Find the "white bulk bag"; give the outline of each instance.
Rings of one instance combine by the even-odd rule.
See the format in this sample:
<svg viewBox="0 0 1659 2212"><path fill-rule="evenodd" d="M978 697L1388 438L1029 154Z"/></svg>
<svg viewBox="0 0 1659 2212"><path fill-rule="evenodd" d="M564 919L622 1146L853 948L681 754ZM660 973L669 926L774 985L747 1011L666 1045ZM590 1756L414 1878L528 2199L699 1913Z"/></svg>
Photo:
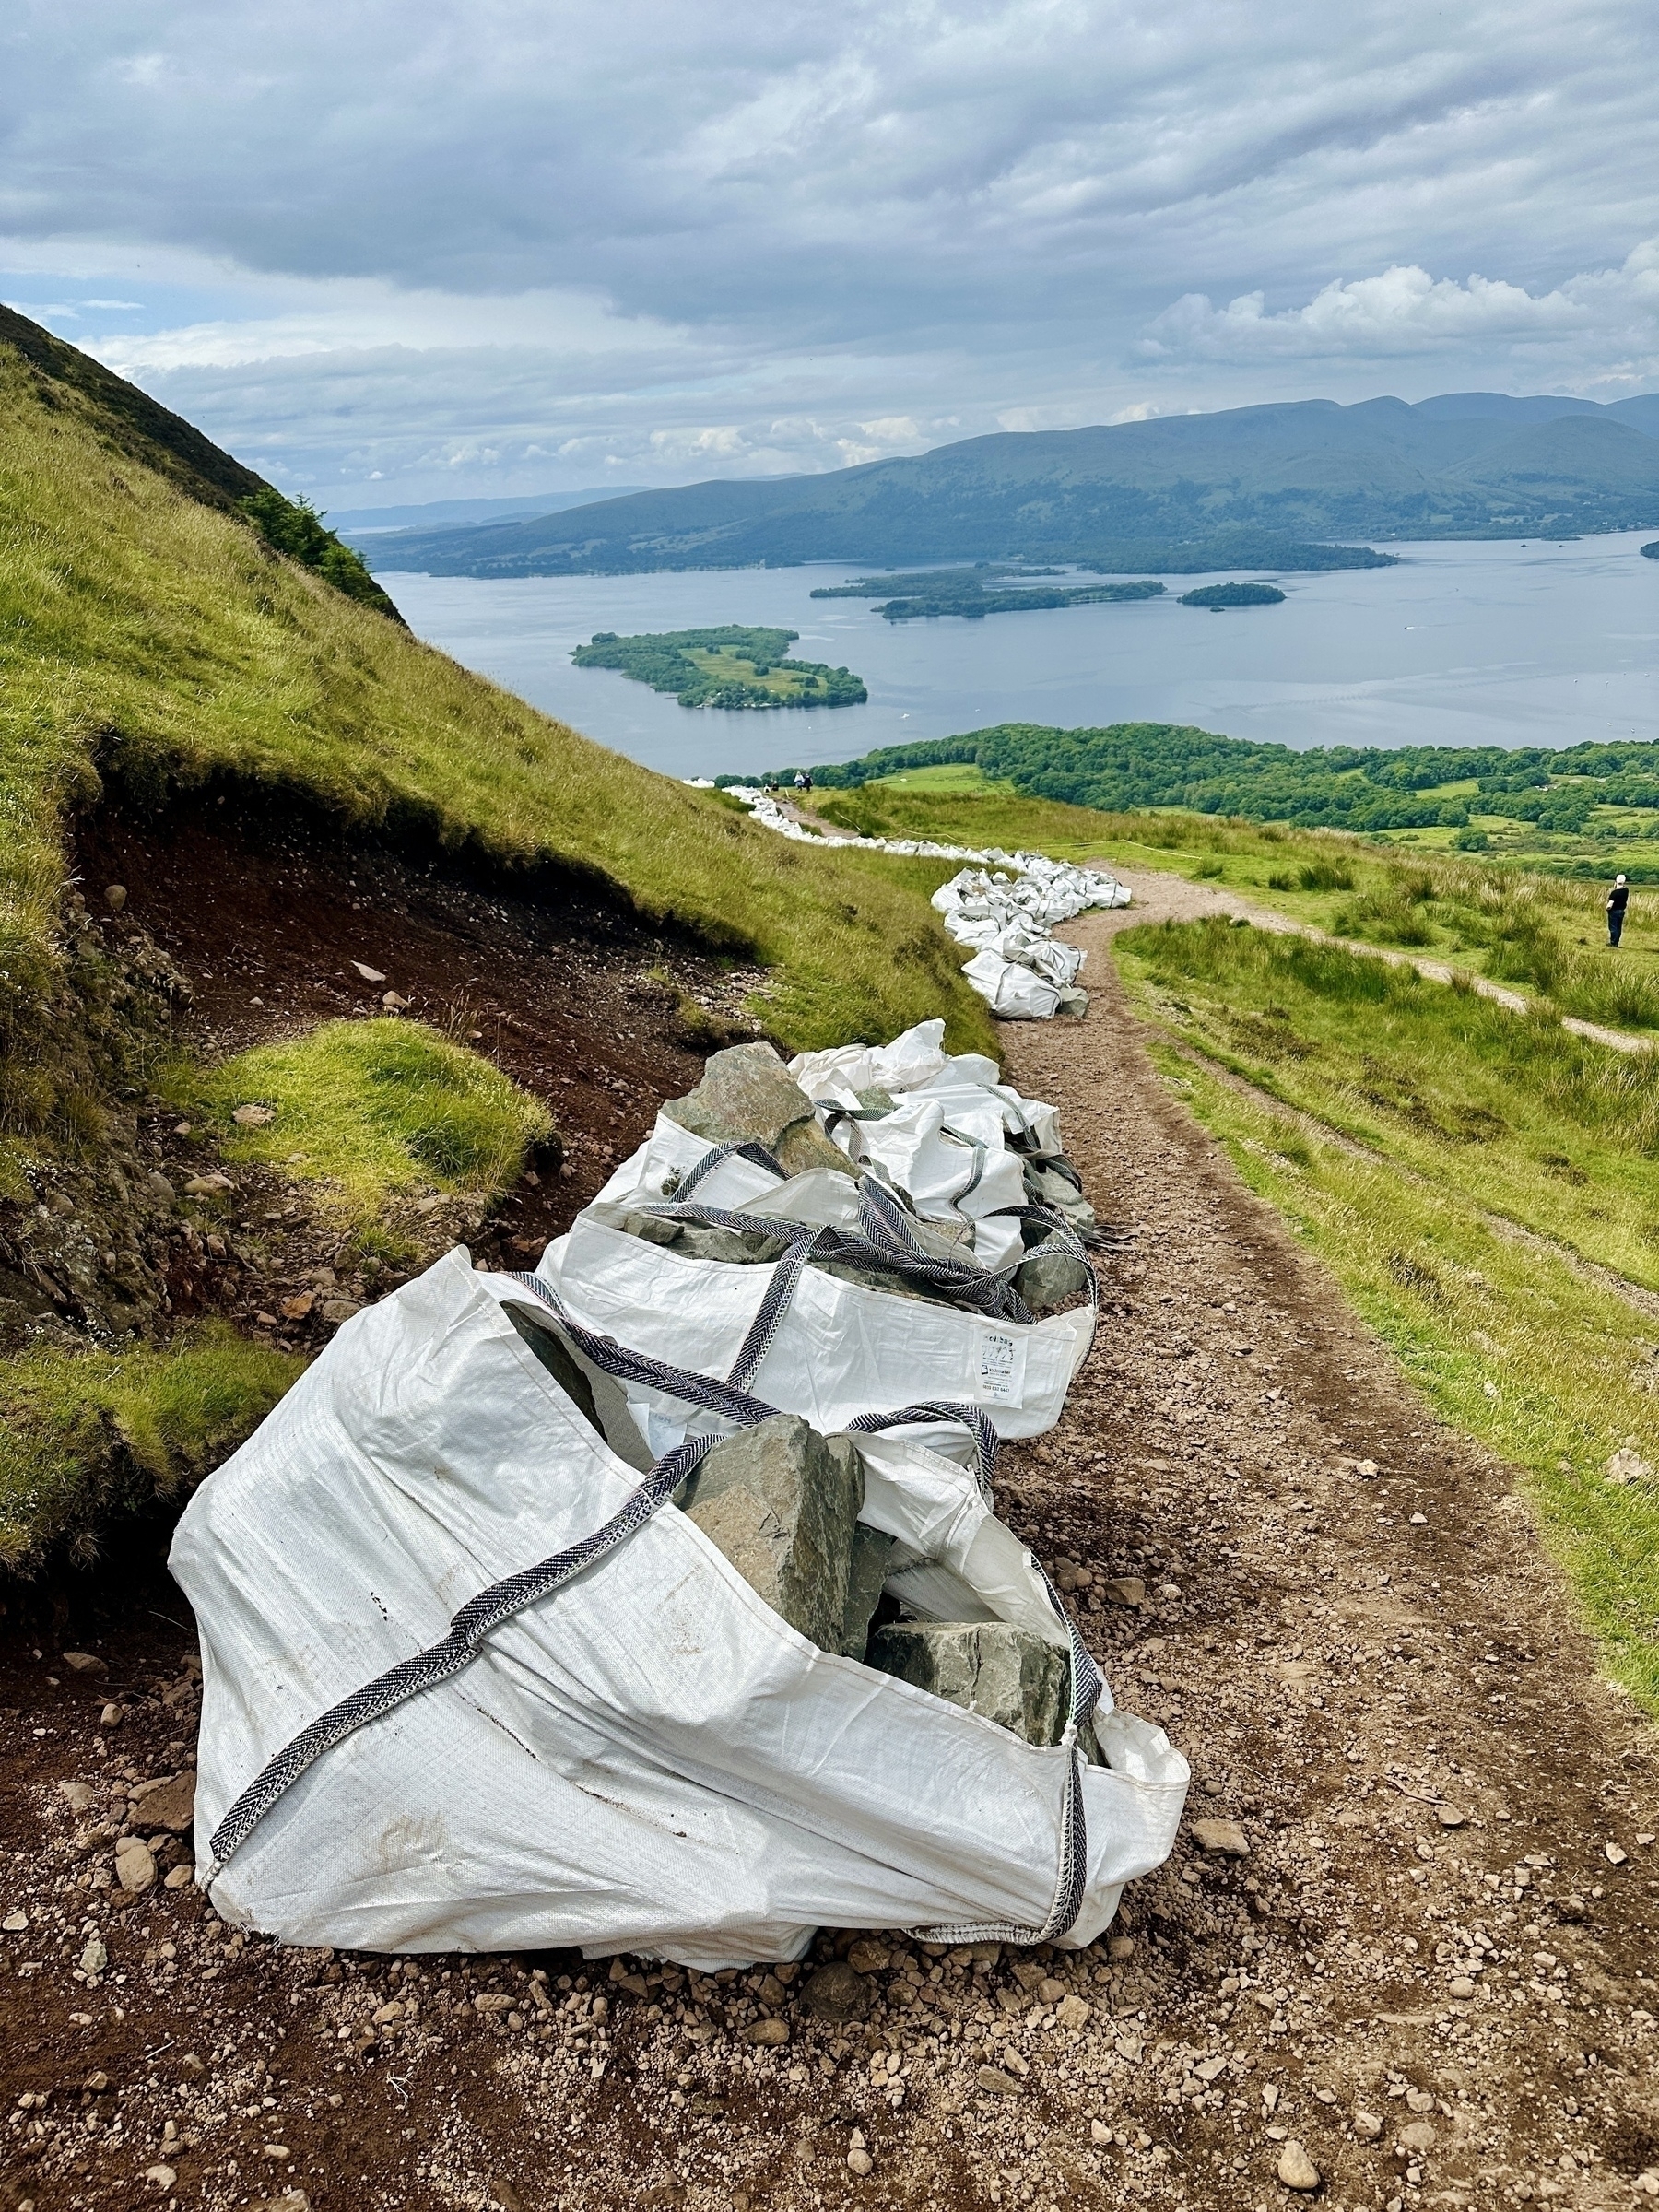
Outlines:
<svg viewBox="0 0 1659 2212"><path fill-rule="evenodd" d="M639 1949L706 1969L801 1955L818 1924L903 1928L1002 1920L1041 1928L1055 1899L1071 1749L1030 1747L990 1721L810 1643L771 1610L704 1535L669 1503L581 1575L492 1630L465 1670L345 1735L269 1806L221 1869L207 1857L229 1808L295 1736L368 1683L442 1639L454 1612L478 1593L585 1537L615 1515L641 1481L588 1425L519 1336L503 1306L532 1295L510 1277L478 1276L459 1252L347 1324L253 1437L191 1500L171 1554L201 1627L205 1688L195 1807L204 1875L221 1916L296 1944L377 1950ZM1042 1588L1029 1558L986 1511L973 1477L897 1433L854 1440L867 1457L866 1518L971 1588L998 1618L1038 1617ZM1062 1942L1086 1944L1109 1922L1124 1883L1166 1857L1182 1811L1188 1770L1161 1732L1101 1700L1096 1731L1108 1765L1080 1771L1087 1831L1081 1908Z"/></svg>
<svg viewBox="0 0 1659 2212"><path fill-rule="evenodd" d="M1030 968L1006 959L993 950L981 950L961 970L965 981L989 1002L993 1014L1003 1018L1048 1019L1056 1013L1059 1003L1059 987L1039 977Z"/></svg>
<svg viewBox="0 0 1659 2212"><path fill-rule="evenodd" d="M974 1224L973 1257L983 1267L995 1268L1018 1256L1023 1247L1019 1219L985 1218L1028 1203L1021 1159L1005 1148L1000 1106L986 1091L955 1093L962 1111L954 1115L944 1098L922 1089L900 1096L892 1112L876 1120L839 1120L830 1128L831 1138L860 1166L875 1165L893 1186L905 1194L923 1220L966 1220Z"/></svg>
<svg viewBox="0 0 1659 2212"><path fill-rule="evenodd" d="M757 1397L830 1433L866 1410L906 1405L923 1397L983 1406L1001 1437L1041 1434L1059 1419L1072 1377L1090 1348L1095 1323L1090 1306L1025 1324L988 1318L945 1304L847 1282L809 1265L804 1268L747 1387ZM665 1363L713 1380L731 1374L783 1262L742 1265L688 1257L606 1225L583 1213L567 1234L549 1242L536 1269L581 1324ZM653 1412L648 1441L659 1454L685 1431L686 1411L643 1394Z"/></svg>

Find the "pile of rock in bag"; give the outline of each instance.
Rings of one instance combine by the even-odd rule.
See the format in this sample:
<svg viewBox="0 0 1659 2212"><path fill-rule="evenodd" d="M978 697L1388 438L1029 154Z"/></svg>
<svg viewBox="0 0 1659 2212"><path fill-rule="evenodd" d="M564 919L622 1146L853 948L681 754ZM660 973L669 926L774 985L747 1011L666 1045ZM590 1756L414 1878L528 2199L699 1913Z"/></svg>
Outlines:
<svg viewBox="0 0 1659 2212"><path fill-rule="evenodd" d="M856 1217L852 1194L862 1169L899 1197L913 1244L947 1266L976 1263L976 1242L988 1246L1009 1280L1009 1303L1035 1316L1093 1292L1083 1244L1097 1234L1096 1216L1059 1144L1054 1114L997 1082L995 1064L979 1054L946 1059L941 1021L930 1021L883 1048L853 1047L800 1057L787 1066L770 1044L745 1044L712 1055L695 1091L665 1103L662 1118L714 1148L759 1147L788 1173L770 1200L774 1207L805 1207L820 1227ZM716 1446L675 1500L780 1616L826 1651L836 1651L993 1720L1032 1744L1057 1745L1068 1718L1065 1651L1009 1622L905 1619L887 1589L895 1541L858 1521L865 1499L857 1454L844 1440L825 1440L802 1418L781 1416ZM631 1161L587 1209L586 1218L688 1258L729 1265L775 1264L790 1245L751 1209L747 1229L693 1218L676 1203L688 1178L674 1167L659 1177L660 1203L644 1203ZM957 1281L893 1272L850 1257L833 1236L808 1252L806 1264L840 1279L902 1297L951 1304ZM898 1141L910 1171L937 1127L949 1180L922 1179L933 1218L920 1216L881 1157ZM966 1094L981 1108L975 1135L953 1131L944 1114ZM962 1198L986 1188L1022 1215L965 1213ZM986 1185L987 1112L1003 1138L997 1171ZM811 1179L832 1173L844 1200L839 1207ZM626 1180L629 1197L607 1194Z"/></svg>
<svg viewBox="0 0 1659 2212"><path fill-rule="evenodd" d="M1188 1769L1159 1728L1118 1711L1052 1583L994 1509L990 1477L999 1442L1052 1429L1095 1332L1094 1220L1048 1105L1020 1097L985 1055L947 1055L937 1020L883 1044L782 1058L763 1043L714 1054L695 1091L665 1105L649 1137L527 1275L477 1270L459 1249L347 1324L251 1440L192 1499L171 1555L203 1635L198 1875L224 1918L300 1943L393 1950L554 1948L652 1953L706 1970L802 1956L818 1925L912 1928L939 1940L1087 1945L1110 1923L1124 1885L1165 1859L1183 1806Z"/></svg>

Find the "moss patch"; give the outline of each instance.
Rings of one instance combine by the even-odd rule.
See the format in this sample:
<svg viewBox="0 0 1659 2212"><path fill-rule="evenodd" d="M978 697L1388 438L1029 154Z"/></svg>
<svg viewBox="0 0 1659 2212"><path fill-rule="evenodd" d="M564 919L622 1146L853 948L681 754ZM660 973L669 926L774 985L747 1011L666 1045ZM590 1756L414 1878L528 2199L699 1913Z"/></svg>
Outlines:
<svg viewBox="0 0 1659 2212"><path fill-rule="evenodd" d="M0 1563L14 1571L29 1571L53 1548L84 1562L97 1555L101 1529L114 1517L178 1496L238 1447L302 1371L302 1360L245 1341L226 1326L214 1324L168 1352L144 1349L120 1355L48 1351L0 1363Z"/></svg>
<svg viewBox="0 0 1659 2212"><path fill-rule="evenodd" d="M483 1057L422 1024L389 1018L330 1022L304 1035L256 1048L207 1070L177 1070L170 1087L173 1100L216 1133L223 1157L279 1171L290 1178L324 1186L324 1196L360 1238L382 1245L394 1241L383 1229L398 1200L422 1191L492 1199L516 1181L530 1149L550 1138L554 1126L547 1110Z"/></svg>

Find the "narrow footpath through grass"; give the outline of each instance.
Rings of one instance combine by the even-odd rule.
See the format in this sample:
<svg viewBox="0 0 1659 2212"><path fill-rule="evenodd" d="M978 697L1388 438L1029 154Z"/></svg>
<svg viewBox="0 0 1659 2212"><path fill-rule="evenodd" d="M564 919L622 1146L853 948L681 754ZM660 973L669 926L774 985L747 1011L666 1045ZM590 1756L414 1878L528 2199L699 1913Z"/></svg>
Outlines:
<svg viewBox="0 0 1659 2212"><path fill-rule="evenodd" d="M1159 1033L1153 1050L1164 1075L1228 1148L1246 1181L1292 1221L1443 1417L1527 1472L1540 1515L1606 1651L1609 1670L1659 1714L1659 1065L1571 1036L1546 1014L1515 1015L1477 995L1334 946L1215 921L1122 928L1113 947L1134 1006Z"/></svg>

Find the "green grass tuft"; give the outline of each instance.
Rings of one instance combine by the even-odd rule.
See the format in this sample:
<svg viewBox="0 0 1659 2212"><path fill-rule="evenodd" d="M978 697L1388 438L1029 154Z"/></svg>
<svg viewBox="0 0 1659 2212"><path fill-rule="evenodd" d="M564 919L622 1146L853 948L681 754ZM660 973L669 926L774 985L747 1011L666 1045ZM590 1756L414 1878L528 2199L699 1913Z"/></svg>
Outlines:
<svg viewBox="0 0 1659 2212"><path fill-rule="evenodd" d="M112 1519L177 1497L242 1442L302 1371L302 1360L241 1339L227 1326L212 1324L169 1351L144 1349L120 1354L45 1351L0 1364L0 1564L15 1572L31 1571L55 1550L84 1564L98 1555L101 1529Z"/></svg>
<svg viewBox="0 0 1659 2212"><path fill-rule="evenodd" d="M292 1179L321 1184L344 1218L361 1232L382 1221L396 1199L422 1190L491 1198L516 1182L529 1150L553 1135L547 1109L481 1056L422 1024L387 1017L330 1022L306 1034L258 1047L206 1070L176 1070L171 1086L173 1101L216 1132L224 1158L278 1170ZM269 1123L241 1126L231 1116L246 1105L272 1111Z"/></svg>

